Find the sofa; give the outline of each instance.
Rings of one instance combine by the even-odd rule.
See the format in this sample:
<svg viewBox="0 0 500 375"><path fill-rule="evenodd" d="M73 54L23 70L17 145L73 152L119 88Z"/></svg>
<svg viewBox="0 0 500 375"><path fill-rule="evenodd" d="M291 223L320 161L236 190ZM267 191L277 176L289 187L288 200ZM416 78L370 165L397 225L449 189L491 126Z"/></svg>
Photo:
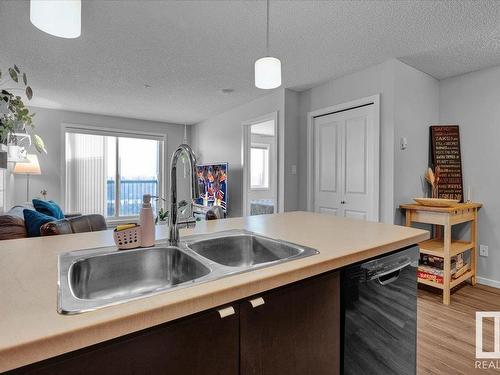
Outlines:
<svg viewBox="0 0 500 375"><path fill-rule="evenodd" d="M56 220L43 224L40 228L40 235L45 236L78 233L98 231L107 230L107 225L105 219L102 215L97 214L85 215L74 214L66 216L62 219ZM27 229L25 225L23 211L26 209L35 209L32 205L27 204L15 206L6 213L0 216L0 240L4 240L22 238L28 237Z"/></svg>

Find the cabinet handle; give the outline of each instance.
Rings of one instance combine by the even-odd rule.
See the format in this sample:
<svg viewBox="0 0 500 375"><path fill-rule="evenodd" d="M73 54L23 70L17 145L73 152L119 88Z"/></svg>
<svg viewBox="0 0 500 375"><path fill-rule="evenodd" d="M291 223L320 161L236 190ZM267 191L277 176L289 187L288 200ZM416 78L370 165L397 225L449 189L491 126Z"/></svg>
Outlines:
<svg viewBox="0 0 500 375"><path fill-rule="evenodd" d="M265 303L264 299L261 297L260 297L250 300L249 301L253 308L255 308L259 306L264 305Z"/></svg>
<svg viewBox="0 0 500 375"><path fill-rule="evenodd" d="M224 318L235 314L235 311L233 307L231 306L228 307L220 309L217 310L221 318Z"/></svg>

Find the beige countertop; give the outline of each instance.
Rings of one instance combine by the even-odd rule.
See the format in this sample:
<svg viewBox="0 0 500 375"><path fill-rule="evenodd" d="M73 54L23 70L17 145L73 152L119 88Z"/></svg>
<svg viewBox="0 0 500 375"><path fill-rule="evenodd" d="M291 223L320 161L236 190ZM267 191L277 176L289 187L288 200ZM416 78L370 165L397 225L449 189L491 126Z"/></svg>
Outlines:
<svg viewBox="0 0 500 375"><path fill-rule="evenodd" d="M111 231L4 241L0 241L0 372L15 368L117 337L237 300L296 281L429 239L428 232L412 228L351 220L304 212L292 213L237 218L199 223L195 229L181 231L181 236L233 229L246 229L267 236L315 248L320 254L245 273L232 276L186 288L172 291L91 312L75 315L61 315L57 313L57 267L58 255L64 252L113 245ZM157 228L157 239L165 239L168 227L161 226Z"/></svg>

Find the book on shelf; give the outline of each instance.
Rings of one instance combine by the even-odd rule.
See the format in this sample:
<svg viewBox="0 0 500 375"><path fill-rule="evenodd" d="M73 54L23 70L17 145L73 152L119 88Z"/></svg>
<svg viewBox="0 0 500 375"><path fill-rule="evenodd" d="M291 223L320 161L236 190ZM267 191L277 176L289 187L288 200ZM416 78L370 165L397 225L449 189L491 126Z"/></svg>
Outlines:
<svg viewBox="0 0 500 375"><path fill-rule="evenodd" d="M427 266L423 265L419 265L417 272L417 277L420 279L428 280L442 284L444 279L444 271L440 269ZM459 268L455 268L451 269L451 278L456 279L460 277L470 269L470 264L466 263Z"/></svg>
<svg viewBox="0 0 500 375"><path fill-rule="evenodd" d="M444 270L437 268L424 265L419 265L418 268L419 271L424 272L428 274L443 277L444 273ZM451 274L453 274L456 272L456 268L452 268L451 270Z"/></svg>
<svg viewBox="0 0 500 375"><path fill-rule="evenodd" d="M420 254L420 259L419 264L439 269L444 269L444 258L437 256L430 255L426 254ZM464 252L452 257L451 260L451 268L459 269L463 266L465 262L464 260L465 256Z"/></svg>
<svg viewBox="0 0 500 375"><path fill-rule="evenodd" d="M435 282L441 284L443 284L443 276L441 276L433 274L428 273L419 269L418 271L417 269L417 275L419 279L421 279Z"/></svg>

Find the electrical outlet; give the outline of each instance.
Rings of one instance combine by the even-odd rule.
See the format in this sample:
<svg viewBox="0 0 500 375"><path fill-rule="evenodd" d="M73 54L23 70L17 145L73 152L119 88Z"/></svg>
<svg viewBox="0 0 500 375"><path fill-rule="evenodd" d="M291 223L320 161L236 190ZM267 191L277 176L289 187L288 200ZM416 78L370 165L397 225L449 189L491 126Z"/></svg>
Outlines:
<svg viewBox="0 0 500 375"><path fill-rule="evenodd" d="M480 245L479 250L479 255L484 257L488 257L488 251L489 249L487 245Z"/></svg>
<svg viewBox="0 0 500 375"><path fill-rule="evenodd" d="M401 137L400 140L400 146L401 150L406 150L408 146L408 141L406 137Z"/></svg>

